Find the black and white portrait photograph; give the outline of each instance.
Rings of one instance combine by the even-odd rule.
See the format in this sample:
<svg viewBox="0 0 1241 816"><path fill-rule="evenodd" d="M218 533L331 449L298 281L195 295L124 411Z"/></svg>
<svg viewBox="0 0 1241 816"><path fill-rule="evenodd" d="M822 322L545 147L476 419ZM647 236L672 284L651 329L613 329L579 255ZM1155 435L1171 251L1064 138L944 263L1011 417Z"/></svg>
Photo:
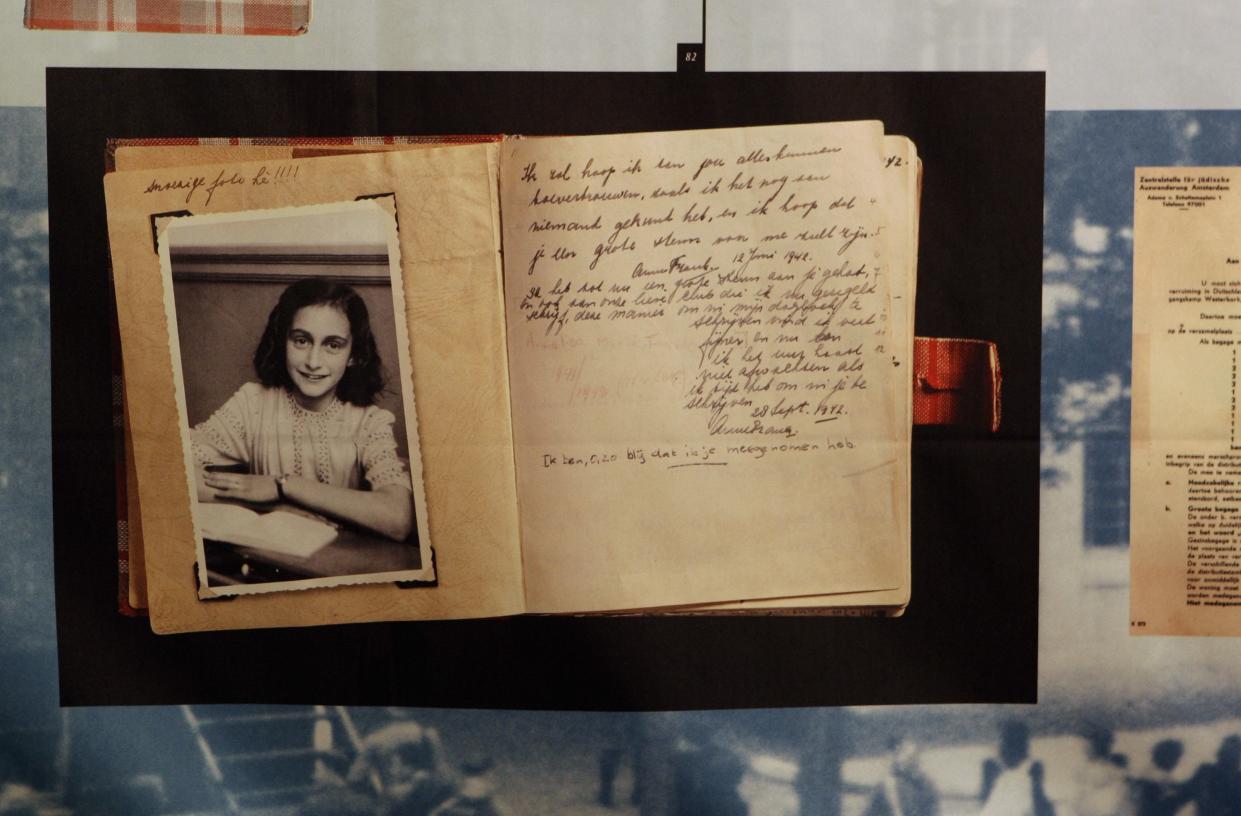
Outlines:
<svg viewBox="0 0 1241 816"><path fill-rule="evenodd" d="M329 205L168 219L159 239L165 281L182 420L183 447L195 507L200 593L206 596L361 583L430 580L431 574L410 366L404 307L394 215L374 200Z"/></svg>

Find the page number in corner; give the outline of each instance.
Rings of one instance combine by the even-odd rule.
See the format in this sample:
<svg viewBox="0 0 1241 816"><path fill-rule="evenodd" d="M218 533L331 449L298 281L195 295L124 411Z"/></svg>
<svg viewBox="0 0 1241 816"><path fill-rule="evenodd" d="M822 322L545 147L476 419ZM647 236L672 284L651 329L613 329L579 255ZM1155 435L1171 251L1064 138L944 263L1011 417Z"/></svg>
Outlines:
<svg viewBox="0 0 1241 816"><path fill-rule="evenodd" d="M705 55L703 43L677 43L677 72L692 72L699 73L705 71Z"/></svg>

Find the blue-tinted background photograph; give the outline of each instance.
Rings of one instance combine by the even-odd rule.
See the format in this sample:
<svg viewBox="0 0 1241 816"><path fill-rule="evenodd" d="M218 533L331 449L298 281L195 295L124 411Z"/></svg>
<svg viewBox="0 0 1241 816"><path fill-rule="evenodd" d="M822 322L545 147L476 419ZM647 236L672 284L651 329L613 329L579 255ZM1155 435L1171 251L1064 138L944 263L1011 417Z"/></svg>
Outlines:
<svg viewBox="0 0 1241 816"><path fill-rule="evenodd" d="M352 708L335 705L59 709L51 546L50 399L45 132L42 108L0 107L0 341L7 384L0 403L0 814L485 814L866 814L1078 814L1237 813L1241 805L1241 649L1233 639L1128 637L1128 445L1133 166L1241 164L1241 113L1230 111L1081 111L1048 113L1046 134L1043 319L1040 697L1039 706L957 706L631 714ZM1044 59L1066 99L1090 99L1083 85L1143 85L1133 93L1178 93L1175 81L1139 82L1153 54L1171 51L1194 83L1236 86L1235 75L1207 71L1202 51L1233 48L1236 26L1227 3L1204 3L1190 10L1154 10L1151 37L1124 37L1137 12L1118 3L1053 2L1049 25L1024 2L942 0L921 6L915 30L887 24L860 30L877 39L879 53L907 68L1022 68ZM728 25L713 46L752 67L764 61L760 26ZM827 24L792 26L782 36L820 54L833 31ZM1078 70L1092 50L1084 40L1125 46L1090 70ZM1167 40L1186 14L1202 18L1204 37ZM1073 13L1088 5L1099 11L1075 38ZM853 35L844 57L870 58ZM866 15L860 3L844 3L843 15ZM803 19L776 4L771 15Z"/></svg>

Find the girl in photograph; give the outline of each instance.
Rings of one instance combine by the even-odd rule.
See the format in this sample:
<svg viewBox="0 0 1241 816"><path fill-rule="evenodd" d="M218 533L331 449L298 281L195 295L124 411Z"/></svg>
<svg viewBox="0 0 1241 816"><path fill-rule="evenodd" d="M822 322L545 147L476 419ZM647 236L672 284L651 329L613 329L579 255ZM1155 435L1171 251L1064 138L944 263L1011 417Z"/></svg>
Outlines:
<svg viewBox="0 0 1241 816"><path fill-rule="evenodd" d="M385 381L365 302L351 287L323 278L307 278L288 286L271 312L252 359L257 382L246 383L208 419L191 430L199 499L261 503L285 502L371 530L396 540L406 540L413 526L413 509L410 476L397 451L392 413L374 405Z"/></svg>

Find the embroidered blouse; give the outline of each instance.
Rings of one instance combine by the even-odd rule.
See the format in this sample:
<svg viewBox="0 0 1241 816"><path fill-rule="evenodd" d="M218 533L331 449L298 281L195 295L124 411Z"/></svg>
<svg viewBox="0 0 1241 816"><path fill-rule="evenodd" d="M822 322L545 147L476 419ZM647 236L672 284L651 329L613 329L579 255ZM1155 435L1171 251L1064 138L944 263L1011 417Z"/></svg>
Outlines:
<svg viewBox="0 0 1241 816"><path fill-rule="evenodd" d="M334 399L329 407L319 412L304 409L285 388L246 383L208 419L191 430L193 453L198 464L245 464L252 474L297 475L330 485L358 489L396 484L411 490L411 482L405 465L399 457L393 430L394 414L374 406L361 407Z"/></svg>

